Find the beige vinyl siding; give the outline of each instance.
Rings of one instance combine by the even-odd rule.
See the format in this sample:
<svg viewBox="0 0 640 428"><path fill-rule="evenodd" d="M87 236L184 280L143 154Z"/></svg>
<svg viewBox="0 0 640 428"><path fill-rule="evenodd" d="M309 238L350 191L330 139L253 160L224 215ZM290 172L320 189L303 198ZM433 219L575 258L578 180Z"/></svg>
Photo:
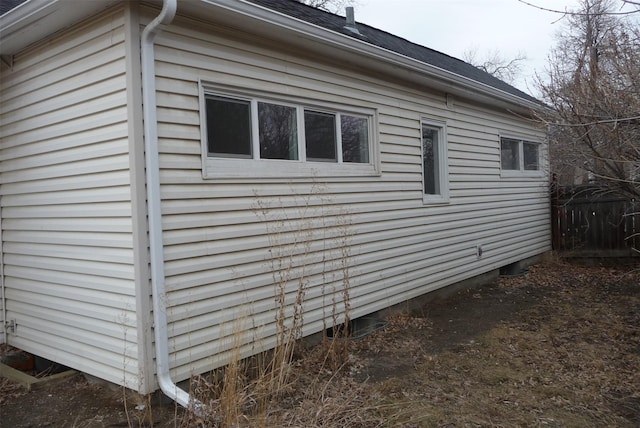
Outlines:
<svg viewBox="0 0 640 428"><path fill-rule="evenodd" d="M139 356L135 290L135 278L127 114L124 11L115 9L16 55L11 69L3 68L1 83L1 185L2 229L7 318L17 322L16 334L9 334L8 343L35 354L107 380L138 389L140 385L138 361Z"/></svg>
<svg viewBox="0 0 640 428"><path fill-rule="evenodd" d="M177 380L226 362L234 335L248 342L242 351L247 354L274 344L275 292L273 268L290 254L295 274L288 286L290 303L304 265L305 303L304 334L320 331L330 321L333 297L338 301L336 310L343 311L342 286L348 280L352 319L545 251L550 247L546 172L539 177L501 178L499 133L505 132L540 140L544 134L506 112L488 109L458 98L453 109L447 109L444 94L418 90L305 58L292 51L276 50L268 42L221 35L220 29L180 18L159 37L156 54L165 265L172 368ZM378 110L378 146L381 174L373 177L337 177L309 179L231 180L202 178L199 80L214 84ZM447 130L450 203L438 205L423 204L420 128L421 117L446 122ZM302 236L309 237L309 244L291 245ZM478 259L475 245L482 245L484 255Z"/></svg>

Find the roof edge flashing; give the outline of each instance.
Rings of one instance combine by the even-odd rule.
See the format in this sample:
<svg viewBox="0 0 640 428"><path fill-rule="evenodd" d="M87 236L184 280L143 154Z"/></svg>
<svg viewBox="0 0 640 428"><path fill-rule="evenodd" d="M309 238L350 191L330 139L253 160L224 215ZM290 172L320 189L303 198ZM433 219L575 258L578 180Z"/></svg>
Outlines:
<svg viewBox="0 0 640 428"><path fill-rule="evenodd" d="M202 3L217 7L291 31L336 48L355 53L407 69L444 82L459 85L468 91L523 108L537 110L545 108L542 103L523 98L492 86L376 45L369 43L359 30L355 34L349 24L349 18L345 22L344 30L353 33L349 35L317 25L245 0L197 0ZM97 12L117 2L117 0L96 0L81 2L73 0L50 0L45 2L28 0L0 17L0 55L12 55L43 38Z"/></svg>
<svg viewBox="0 0 640 428"><path fill-rule="evenodd" d="M94 0L81 2L74 0L57 0L39 1L29 0L0 16L0 55L13 55L44 38L87 18L115 4L119 0Z"/></svg>
<svg viewBox="0 0 640 428"><path fill-rule="evenodd" d="M543 104L526 99L489 85L385 48L367 42L364 37L352 36L328 29L323 27L245 0L198 0L204 3L222 8L278 27L287 29L326 44L330 44L336 48L346 50L370 57L446 82L463 86L467 90L482 96L496 99L521 108L539 110L544 108Z"/></svg>

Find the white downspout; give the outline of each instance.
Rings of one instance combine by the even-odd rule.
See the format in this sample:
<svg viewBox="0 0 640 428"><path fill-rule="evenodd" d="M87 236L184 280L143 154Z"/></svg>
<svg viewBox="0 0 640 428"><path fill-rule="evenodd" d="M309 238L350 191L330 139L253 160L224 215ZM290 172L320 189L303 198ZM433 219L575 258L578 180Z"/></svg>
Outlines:
<svg viewBox="0 0 640 428"><path fill-rule="evenodd" d="M166 299L161 214L161 205L158 151L157 113L156 98L154 41L156 36L161 30L160 25L169 25L174 18L177 8L177 0L163 0L163 8L159 15L143 29L141 40L141 59L143 110L146 173L147 205L149 236L151 276L157 381L162 392L182 406L191 408L199 413L204 405L174 383L170 376L169 361L168 330L166 312Z"/></svg>
<svg viewBox="0 0 640 428"><path fill-rule="evenodd" d="M0 328L2 329L3 339L0 343L1 345L3 343L8 344L8 336L9 322L7 319L6 296L4 269L3 239L2 228L2 210L0 207L0 305L2 305L2 325Z"/></svg>

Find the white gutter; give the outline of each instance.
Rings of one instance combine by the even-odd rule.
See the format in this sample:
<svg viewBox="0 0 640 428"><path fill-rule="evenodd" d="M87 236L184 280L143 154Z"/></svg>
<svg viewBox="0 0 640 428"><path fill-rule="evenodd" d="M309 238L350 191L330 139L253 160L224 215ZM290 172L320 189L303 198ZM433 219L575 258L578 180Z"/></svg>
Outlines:
<svg viewBox="0 0 640 428"><path fill-rule="evenodd" d="M536 110L545 108L540 104L505 91L401 54L362 41L244 0L198 0L184 2L184 7L199 15L204 12L197 9L197 4L206 4L213 10L217 8L232 12L237 16L242 16L295 33L302 40L312 40L341 51L360 55L390 66L394 71L405 70L432 79L426 86L433 85L434 81L440 83L440 90L456 94L482 98L484 102L495 105L498 100L509 105ZM95 13L117 2L117 0L93 0L89 1L67 0L30 0L0 17L0 55L12 55L30 44L43 38L56 31Z"/></svg>
<svg viewBox="0 0 640 428"><path fill-rule="evenodd" d="M156 36L161 30L160 25L169 25L175 16L177 8L177 0L163 0L162 12L143 30L141 38L141 58L143 109L146 171L147 205L150 251L151 276L157 381L162 392L182 406L200 413L204 405L178 386L171 378L169 363L168 334L165 282L161 214L161 206L158 145L154 42Z"/></svg>
<svg viewBox="0 0 640 428"><path fill-rule="evenodd" d="M40 41L44 38L62 29L70 26L100 12L117 3L119 0L85 0L81 1L75 0L29 0L17 6L0 17L0 55L12 55L32 44Z"/></svg>
<svg viewBox="0 0 640 428"><path fill-rule="evenodd" d="M444 83L452 88L464 88L470 95L474 94L535 110L543 108L541 104L520 97L489 85L404 55L322 27L245 0L199 0L210 5L214 5L245 16L250 17L280 28L294 31L304 38L314 39L338 49L358 54L403 69L412 71L419 75L427 76Z"/></svg>

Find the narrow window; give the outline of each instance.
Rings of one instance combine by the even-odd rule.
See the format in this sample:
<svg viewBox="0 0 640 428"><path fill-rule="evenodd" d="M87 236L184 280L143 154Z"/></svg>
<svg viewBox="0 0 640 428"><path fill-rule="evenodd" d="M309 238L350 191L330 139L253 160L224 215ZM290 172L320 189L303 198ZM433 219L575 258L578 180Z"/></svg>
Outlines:
<svg viewBox="0 0 640 428"><path fill-rule="evenodd" d="M534 171L539 170L539 163L538 144L535 143L523 142L523 151L524 169L530 171Z"/></svg>
<svg viewBox="0 0 640 428"><path fill-rule="evenodd" d="M422 123L421 130L422 161L423 173L423 184L424 202L429 203L439 203L448 201L448 183L446 133L446 129L444 123L430 121Z"/></svg>
<svg viewBox="0 0 640 428"><path fill-rule="evenodd" d="M258 117L259 131L260 157L264 159L273 159L298 160L298 140L296 112L295 107L281 105L262 102L258 102Z"/></svg>
<svg viewBox="0 0 640 428"><path fill-rule="evenodd" d="M501 138L501 166L503 170L519 170L520 166L519 145L520 141L514 139L506 138Z"/></svg>
<svg viewBox="0 0 640 428"><path fill-rule="evenodd" d="M308 160L319 161L337 161L336 152L336 115L334 114L305 110L304 115L305 129L306 155Z"/></svg>
<svg viewBox="0 0 640 428"><path fill-rule="evenodd" d="M252 154L251 145L251 107L249 101L220 97L206 97L207 150L209 155L234 157L251 158Z"/></svg>
<svg viewBox="0 0 640 428"><path fill-rule="evenodd" d="M422 130L423 164L424 189L424 193L430 195L440 194L439 171L439 152L439 129L423 125Z"/></svg>
<svg viewBox="0 0 640 428"><path fill-rule="evenodd" d="M341 119L342 156L343 162L362 163L369 163L369 142L368 138L369 132L369 127L367 118L353 116L342 114Z"/></svg>

